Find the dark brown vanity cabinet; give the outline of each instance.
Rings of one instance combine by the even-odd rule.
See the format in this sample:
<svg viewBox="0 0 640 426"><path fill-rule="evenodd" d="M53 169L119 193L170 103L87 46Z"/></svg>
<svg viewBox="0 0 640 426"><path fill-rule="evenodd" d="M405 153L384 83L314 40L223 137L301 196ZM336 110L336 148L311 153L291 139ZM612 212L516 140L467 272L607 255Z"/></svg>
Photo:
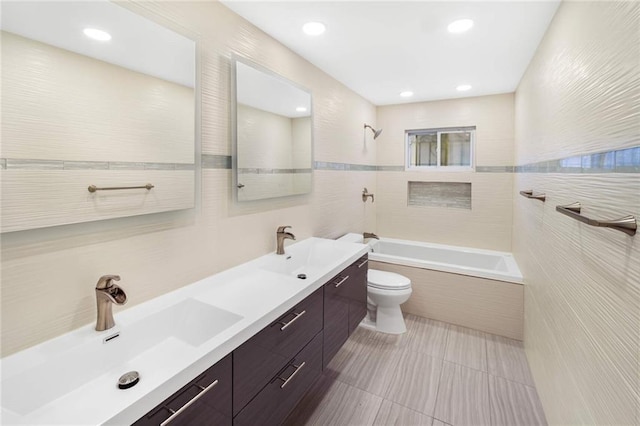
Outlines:
<svg viewBox="0 0 640 426"><path fill-rule="evenodd" d="M233 411L234 415L238 414L263 388L278 378L281 370L291 363L291 359L297 355L322 329L323 323L323 289L320 288L250 339L233 352L234 375L233 380Z"/></svg>
<svg viewBox="0 0 640 426"><path fill-rule="evenodd" d="M253 399L234 419L234 426L255 426L262 425L275 426L281 424L309 389L322 373L322 349L323 339L321 331L297 354L281 369Z"/></svg>
<svg viewBox="0 0 640 426"><path fill-rule="evenodd" d="M198 425L271 426L281 424L312 385L320 376L324 367L341 347L366 313L367 287L367 256L365 255L258 333L135 423L135 425Z"/></svg>
<svg viewBox="0 0 640 426"><path fill-rule="evenodd" d="M345 342L351 333L365 316L367 311L367 277L368 263L367 254L344 270L325 285L324 330L323 363L325 368Z"/></svg>
<svg viewBox="0 0 640 426"><path fill-rule="evenodd" d="M232 425L232 363L231 354L229 354L167 399L133 424L136 426L161 425L213 425L217 426Z"/></svg>

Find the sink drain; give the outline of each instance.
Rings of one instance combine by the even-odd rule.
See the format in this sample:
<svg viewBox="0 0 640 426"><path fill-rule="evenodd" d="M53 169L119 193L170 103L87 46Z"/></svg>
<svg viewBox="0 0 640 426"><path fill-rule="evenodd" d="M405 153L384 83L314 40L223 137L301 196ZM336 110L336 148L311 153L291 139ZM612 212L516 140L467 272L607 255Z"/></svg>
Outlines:
<svg viewBox="0 0 640 426"><path fill-rule="evenodd" d="M299 279L305 279L307 278L306 274L302 273L300 274L298 274L297 277Z"/></svg>
<svg viewBox="0 0 640 426"><path fill-rule="evenodd" d="M132 387L136 385L139 381L139 373L136 371L131 371L124 374L119 378L118 383L118 388L123 389L127 389Z"/></svg>

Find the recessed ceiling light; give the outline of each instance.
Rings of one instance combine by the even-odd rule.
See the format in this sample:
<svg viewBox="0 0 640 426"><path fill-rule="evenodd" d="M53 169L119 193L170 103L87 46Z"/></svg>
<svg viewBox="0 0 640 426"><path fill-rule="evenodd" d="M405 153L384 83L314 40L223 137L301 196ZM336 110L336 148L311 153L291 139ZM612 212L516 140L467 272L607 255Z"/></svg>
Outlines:
<svg viewBox="0 0 640 426"><path fill-rule="evenodd" d="M467 91L471 89L472 87L472 86L467 84L463 84L456 87L456 90L459 91Z"/></svg>
<svg viewBox="0 0 640 426"><path fill-rule="evenodd" d="M315 36L319 35L325 32L326 28L326 27L323 23L317 22L309 22L305 24L304 24L302 29L305 34Z"/></svg>
<svg viewBox="0 0 640 426"><path fill-rule="evenodd" d="M98 29L92 28L84 28L83 32L86 36L92 39L100 41L107 41L111 40L112 36L108 33L104 31Z"/></svg>
<svg viewBox="0 0 640 426"><path fill-rule="evenodd" d="M406 98L413 96L414 93L411 91L404 91L400 93L400 96Z"/></svg>
<svg viewBox="0 0 640 426"><path fill-rule="evenodd" d="M307 110L307 108L305 107L297 107L296 110L298 112L306 112Z"/></svg>
<svg viewBox="0 0 640 426"><path fill-rule="evenodd" d="M459 19L449 24L447 28L450 33L461 33L467 31L472 28L474 24L473 20L469 19Z"/></svg>

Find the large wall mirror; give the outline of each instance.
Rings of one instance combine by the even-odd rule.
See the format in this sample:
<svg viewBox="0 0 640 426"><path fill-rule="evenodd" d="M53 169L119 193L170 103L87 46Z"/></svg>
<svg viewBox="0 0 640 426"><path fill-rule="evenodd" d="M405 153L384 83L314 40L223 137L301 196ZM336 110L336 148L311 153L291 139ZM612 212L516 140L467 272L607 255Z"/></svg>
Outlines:
<svg viewBox="0 0 640 426"><path fill-rule="evenodd" d="M2 181L3 232L189 208L195 205L196 42L110 1L96 0L85 2L59 1L3 2L1 19L2 39ZM99 190L91 192L91 185Z"/></svg>
<svg viewBox="0 0 640 426"><path fill-rule="evenodd" d="M310 93L282 77L242 59L236 58L235 63L235 163L237 194L237 201L257 200L303 194L311 192L312 183L312 105Z"/></svg>

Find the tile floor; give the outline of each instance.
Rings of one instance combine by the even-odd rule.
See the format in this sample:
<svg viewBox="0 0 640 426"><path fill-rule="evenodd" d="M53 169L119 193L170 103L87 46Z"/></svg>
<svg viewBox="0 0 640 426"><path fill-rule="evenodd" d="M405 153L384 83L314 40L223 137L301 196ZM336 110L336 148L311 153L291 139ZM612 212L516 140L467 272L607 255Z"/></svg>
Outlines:
<svg viewBox="0 0 640 426"><path fill-rule="evenodd" d="M437 426L498 425L519 426L546 425L545 417L532 380L522 343L514 340L415 316L409 314L406 318L408 332L401 336L385 335L358 328L331 362L321 378L310 390L284 423L288 426L313 425L394 425L403 426L416 425Z"/></svg>

